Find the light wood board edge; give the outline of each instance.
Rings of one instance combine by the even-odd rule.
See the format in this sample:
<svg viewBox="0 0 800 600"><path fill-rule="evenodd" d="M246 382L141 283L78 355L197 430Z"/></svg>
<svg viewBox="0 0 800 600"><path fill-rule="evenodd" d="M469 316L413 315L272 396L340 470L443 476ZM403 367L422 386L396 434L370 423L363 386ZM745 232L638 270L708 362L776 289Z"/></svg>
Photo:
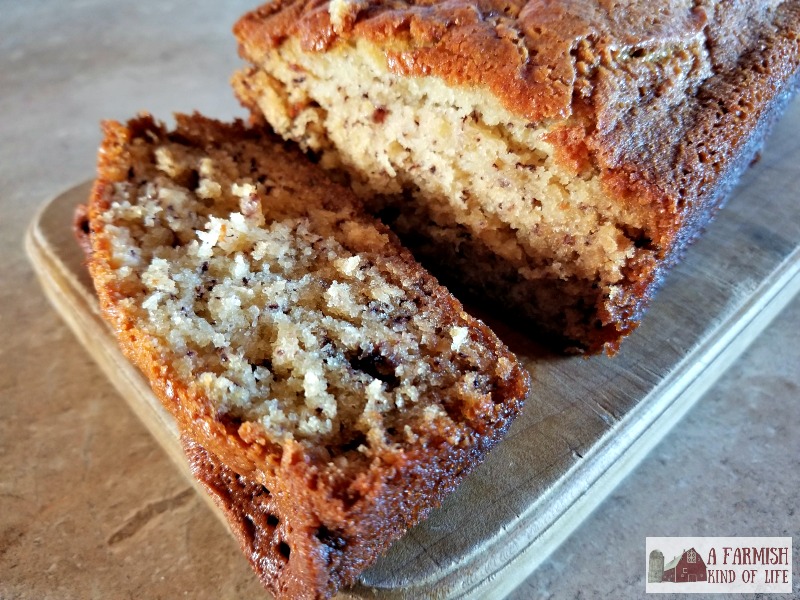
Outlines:
<svg viewBox="0 0 800 600"><path fill-rule="evenodd" d="M755 339L800 291L800 252L794 252L762 287L761 293L755 293L736 315L727 327L721 326L717 331L722 333L684 361L677 381L665 387L670 390L657 403L646 406L649 417L640 417L644 427L615 462L586 488L583 494L513 559L458 597L470 600L503 599L517 587L562 543L575 531L578 527L639 464L743 353ZM559 488L553 488L547 494L556 494ZM635 408L627 418L635 418ZM517 531L505 533L511 536L518 535Z"/></svg>

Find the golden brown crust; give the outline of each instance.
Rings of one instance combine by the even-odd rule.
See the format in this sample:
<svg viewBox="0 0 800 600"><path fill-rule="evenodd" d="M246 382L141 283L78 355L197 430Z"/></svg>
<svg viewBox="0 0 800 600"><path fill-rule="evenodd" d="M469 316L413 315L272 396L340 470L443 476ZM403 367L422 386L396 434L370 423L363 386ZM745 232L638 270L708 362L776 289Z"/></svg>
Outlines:
<svg viewBox="0 0 800 600"><path fill-rule="evenodd" d="M336 2L336 19L331 16L333 1L280 0L244 16L235 28L243 57L258 65L266 53L290 38L299 39L307 52L321 52L364 39L376 45L383 53L392 72L412 76L436 75L451 85L488 89L505 108L535 124L551 126L556 160L578 176L590 168L598 172L606 191L622 205L647 206L651 217L639 244L643 250L627 266L621 294L606 296L593 308L603 325L582 342L591 350L614 349L623 335L633 329L662 276L720 206L739 174L751 161L769 126L795 88L800 60L800 4L797 0L737 1L695 0L611 3L597 0L448 0L444 1L366 0Z"/></svg>
<svg viewBox="0 0 800 600"><path fill-rule="evenodd" d="M660 6L647 6L647 14L658 13L660 18L644 20L634 4L622 9L595 2L572 2L501 0L392 1L372 0L349 3L338 27L332 22L329 1L282 0L270 3L244 16L236 25L235 31L245 57L256 63L266 47L275 47L289 37L298 37L306 51L326 51L339 42L363 38L385 47L391 71L405 75L436 75L453 84L487 87L511 110L535 122L569 117L572 113L573 95L579 79L587 77L575 60L575 54L582 41L590 40L605 60L615 60L638 50L672 45L697 36L706 23L706 13L692 2L660 2Z"/></svg>
<svg viewBox="0 0 800 600"><path fill-rule="evenodd" d="M197 474L227 512L260 576L280 598L324 598L354 581L357 574L406 529L422 519L500 439L520 409L528 388L528 375L498 338L482 323L466 314L459 302L422 269L384 226L361 213L357 200L344 188L332 184L295 150L285 148L269 130L249 129L242 124L224 125L196 115L177 117L177 131L169 132L147 115L125 125L109 122L104 124L105 137L98 158L98 175L88 207L90 250L88 262L104 315L117 334L123 353L144 372L162 403L176 419L182 432L201 447L187 443ZM289 440L279 444L272 441L255 422L238 422L218 413L207 396L181 378L150 337L138 327L114 273L110 237L103 219L118 185L132 177L132 145L136 139L155 144L169 140L203 148L223 141L258 140L275 163L290 166L296 180L284 182L286 186L315 184L322 202L340 205L350 211L350 220L374 228L378 235L364 237L358 250L366 257L384 261L447 315L440 326L463 325L491 358L508 365L504 373L492 375L491 399L481 405L448 405L452 418L412 422L415 441L403 441L401 433L388 444L363 453ZM282 522L277 537L267 532L261 522L270 510ZM249 496L252 486L265 486L270 491L268 504ZM335 452L347 453L346 468L335 462ZM243 484L236 474L254 480Z"/></svg>

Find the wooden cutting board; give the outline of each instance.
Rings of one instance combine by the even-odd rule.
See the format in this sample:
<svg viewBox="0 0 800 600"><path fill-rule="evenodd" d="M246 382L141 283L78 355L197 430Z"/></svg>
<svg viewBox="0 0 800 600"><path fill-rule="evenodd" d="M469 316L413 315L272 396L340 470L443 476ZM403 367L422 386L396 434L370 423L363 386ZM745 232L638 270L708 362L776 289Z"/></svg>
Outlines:
<svg viewBox="0 0 800 600"><path fill-rule="evenodd" d="M800 288L800 136L800 103L795 102L779 125L759 163L748 172L726 208L666 281L641 327L625 341L617 357L565 357L552 354L514 331L508 323L489 322L532 371L534 386L522 416L514 425L507 439L426 522L413 529L361 577L361 584L339 595L343 598L502 598L538 566L666 434ZM91 284L71 232L72 211L87 198L89 184L82 184L61 194L43 208L28 232L27 249L47 295L123 396L183 472L191 480L178 440L176 427L150 391L146 382L118 351L116 342L100 317Z"/></svg>

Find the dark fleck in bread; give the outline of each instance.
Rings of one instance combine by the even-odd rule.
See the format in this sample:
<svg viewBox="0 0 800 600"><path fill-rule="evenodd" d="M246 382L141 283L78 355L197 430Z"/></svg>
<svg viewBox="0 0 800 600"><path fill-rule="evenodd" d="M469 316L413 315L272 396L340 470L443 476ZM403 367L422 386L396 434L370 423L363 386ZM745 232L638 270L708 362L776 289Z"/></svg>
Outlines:
<svg viewBox="0 0 800 600"><path fill-rule="evenodd" d="M266 117L279 134L318 154L323 166L346 171L360 196L382 195L378 207L415 252L444 273L451 272L480 298L493 297L513 304L520 313L588 351L613 350L636 323L664 273L715 212L743 169L751 162L768 127L796 87L800 52L800 0L660 0L653 2L451 0L428 2L365 0L276 0L243 17L235 28L242 56L253 65L235 76L236 93L257 119Z"/></svg>
<svg viewBox="0 0 800 600"><path fill-rule="evenodd" d="M352 581L378 554L440 501L504 434L527 393L528 376L515 358L485 325L465 313L461 305L411 258L385 226L365 215L350 190L330 182L323 172L268 131L218 123L197 115L177 117L177 130L170 132L146 115L125 125L108 122L99 157L99 175L86 213L78 215L80 237L91 242L88 264L104 315L117 334L123 351L146 375L166 408L173 414L186 438L195 471L225 508L263 582L280 598L325 598Z"/></svg>

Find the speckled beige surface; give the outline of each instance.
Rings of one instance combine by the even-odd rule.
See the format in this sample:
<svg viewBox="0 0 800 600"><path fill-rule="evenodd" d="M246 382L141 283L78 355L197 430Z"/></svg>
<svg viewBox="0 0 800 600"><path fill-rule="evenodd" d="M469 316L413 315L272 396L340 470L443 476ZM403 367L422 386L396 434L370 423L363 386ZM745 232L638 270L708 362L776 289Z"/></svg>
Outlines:
<svg viewBox="0 0 800 600"><path fill-rule="evenodd" d="M5 342L0 350L0 398L4 414L0 427L0 598L258 598L264 595L231 538L190 488L45 300L22 250L22 237L39 204L92 173L100 118L125 118L145 108L159 115L195 109L222 118L241 113L225 85L237 62L229 24L255 2L57 2L0 0L0 235L4 245L0 274L0 320ZM800 555L800 515L797 511L800 447L800 350L795 341L800 328L800 303L796 299L746 355L600 509L514 594L513 598L637 598L643 595L642 555L645 535L794 535L796 558ZM800 597L800 575L795 565L795 591Z"/></svg>

